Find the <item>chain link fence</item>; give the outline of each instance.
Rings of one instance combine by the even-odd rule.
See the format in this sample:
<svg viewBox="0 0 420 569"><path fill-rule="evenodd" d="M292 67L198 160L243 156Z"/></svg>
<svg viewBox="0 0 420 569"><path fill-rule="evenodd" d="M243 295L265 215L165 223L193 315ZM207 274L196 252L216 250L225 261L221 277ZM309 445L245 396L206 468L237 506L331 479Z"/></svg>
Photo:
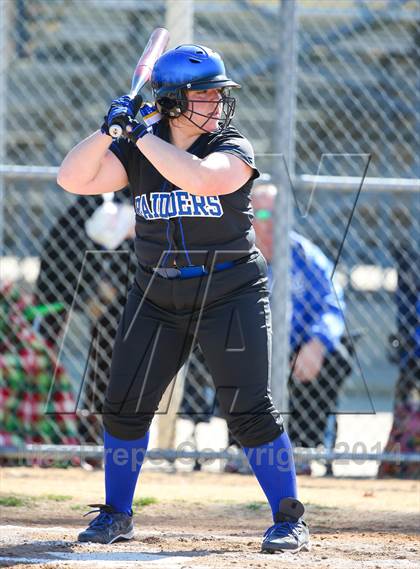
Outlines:
<svg viewBox="0 0 420 569"><path fill-rule="evenodd" d="M329 381L340 387L333 398L320 394L333 418L338 413L338 435L332 420L328 419L321 448L335 448L352 454L384 451L391 427L395 384L404 374L408 350L417 371L411 372L403 403L411 406L418 395L418 356L414 349L413 300L419 289L413 270L419 239L419 110L415 68L418 59L419 17L415 1L322 2L297 1L296 62L282 70L285 80L297 83L292 126L291 172L295 203L293 228L317 245L335 267L334 284L343 287L344 345L350 353L351 373L336 381L337 364L328 369ZM102 203L102 197L71 196L56 186L53 169L73 145L98 127L112 98L128 90L130 74L153 28L164 25L168 2L132 0L2 1L2 64L0 108L1 126L6 136L0 136L0 174L2 319L8 323L13 310L27 310L26 322L19 323L26 334L35 333L43 345L42 358L61 363L57 392L71 393L64 406L52 410L55 414L71 405L79 409L77 416L68 416L61 442L48 429L57 430L57 420L51 415L41 441L22 431L25 442L102 443L99 414L109 367L113 337L134 266L130 239L126 239L115 254L108 253L86 235L84 223ZM194 40L222 52L228 71L243 87L239 92L235 123L253 142L262 172L275 173L273 150L278 133L275 128L277 63L282 37L278 22L279 2L242 0L194 1ZM176 444L175 420L178 412L188 414L190 421L210 420L215 409L211 378L202 357L196 352L186 377L179 375L175 392L184 394L184 402L159 415L161 449ZM314 450L320 441L302 440L305 424L311 424L318 410L309 389L297 395L289 382L289 394L300 420L294 443ZM10 358L20 356L15 349L1 345L3 400L10 401ZM30 368L21 377L32 377L30 390L36 392L38 368ZM5 282L15 283L22 298L17 304ZM20 396L13 393L15 404L7 407L5 417L10 421ZM358 187L369 159L367 177L359 194ZM114 198L123 203L129 196L120 191ZM40 400L48 398L48 382ZM3 444L11 444L4 429ZM29 350L30 340L22 348Z"/></svg>

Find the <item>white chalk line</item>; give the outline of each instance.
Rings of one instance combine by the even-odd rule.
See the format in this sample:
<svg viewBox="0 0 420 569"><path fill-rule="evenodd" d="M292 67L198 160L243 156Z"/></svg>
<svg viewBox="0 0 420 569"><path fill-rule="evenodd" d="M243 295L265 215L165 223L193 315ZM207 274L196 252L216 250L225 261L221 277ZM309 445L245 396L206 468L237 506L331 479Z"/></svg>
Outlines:
<svg viewBox="0 0 420 569"><path fill-rule="evenodd" d="M76 566L95 567L124 567L133 565L138 567L140 562L146 562L148 567L168 568L171 567L180 567L193 560L193 558L185 556L160 556L160 559L154 558L150 555L142 554L138 553L136 557L132 559L121 556L116 559L98 557L93 555L85 558L79 558L73 554L65 557L61 554L46 553L52 555L56 558L46 557L39 558L35 557L26 558L24 557L0 557L0 564L3 562L13 563L40 564L56 566L58 561L66 566L72 567Z"/></svg>

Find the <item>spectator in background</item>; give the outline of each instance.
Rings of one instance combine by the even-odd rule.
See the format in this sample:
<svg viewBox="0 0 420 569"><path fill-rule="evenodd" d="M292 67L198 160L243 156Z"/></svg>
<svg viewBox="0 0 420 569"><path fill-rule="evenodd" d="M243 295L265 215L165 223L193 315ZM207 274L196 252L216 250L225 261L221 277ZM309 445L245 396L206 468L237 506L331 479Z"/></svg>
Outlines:
<svg viewBox="0 0 420 569"><path fill-rule="evenodd" d="M42 247L40 271L36 288L37 302L62 302L66 308L58 313L51 313L41 320L40 331L53 350L58 354L67 315L78 287L74 309L89 313L91 322L90 348L86 355L89 359L78 404L80 442L99 444L103 435L100 419L104 395L108 381L114 340L118 323L125 301L127 285L131 267L132 239L135 229L135 215L131 206L124 210L129 198L126 190L112 195L80 196L54 224ZM176 445L174 424L183 393L182 373L175 382L170 385L160 403L157 414L159 418L158 448L172 448ZM117 255L112 253L89 257L89 266L84 268L84 278L79 281L86 250L120 251ZM102 460L88 459L82 463L86 469L102 465ZM76 383L82 377L74 377L73 392L79 387ZM121 209L116 217L112 206L117 206ZM69 357L64 357L64 364L68 363ZM74 360L75 354L67 354ZM120 254L124 251L128 256Z"/></svg>
<svg viewBox="0 0 420 569"><path fill-rule="evenodd" d="M342 341L345 330L343 315L344 305L343 289L337 284L333 287L331 281L333 265L317 245L292 230L290 234L291 258L291 284L292 310L290 327L291 373L289 380L289 433L294 446L313 447L325 444L327 425L330 415L330 441L326 446L334 447L336 434L335 414L339 392L344 380L350 372L350 355L346 346ZM254 187L253 195L254 223L258 244L269 265L269 277L272 276L271 263L273 256L273 221L274 207L277 189L273 184L262 182ZM298 468L301 473L311 474L310 464L302 463ZM330 464L328 470L332 474Z"/></svg>
<svg viewBox="0 0 420 569"><path fill-rule="evenodd" d="M400 243L394 252L398 274L398 281L395 299L397 307L397 320L398 334L390 338L392 350L390 359L399 365L399 375L395 390L394 415L393 423L385 451L392 453L420 453L420 275L419 271L420 261L420 254L419 249L414 247L412 243ZM380 464L378 478L395 477L420 480L420 463L393 463L385 461Z"/></svg>
<svg viewBox="0 0 420 569"><path fill-rule="evenodd" d="M61 363L72 378L72 393L78 392L83 378L84 383L78 402L78 434L80 442L98 444L102 439L102 428L100 417L105 389L108 382L113 342L119 318L124 305L129 276L135 221L133 208L128 203L128 194L126 190L115 195L108 194L105 202L102 196L78 196L74 203L55 221L43 245L41 253L40 272L37 280L35 294L37 303L64 303L64 310L43 317L38 330L54 353L59 353L69 309L73 308L68 335L75 338L66 338L65 345L69 347L61 353ZM70 326L82 317L89 320L86 328L91 331L87 342L80 341L80 331L86 326ZM88 460L82 463L84 467L101 466L102 460ZM87 256L84 264L85 255L88 250L100 251L104 254ZM75 351L77 342L78 349L83 345L83 352ZM74 361L82 359L76 369Z"/></svg>
<svg viewBox="0 0 420 569"><path fill-rule="evenodd" d="M77 302L72 308L76 310L86 311L85 303L97 296L103 279L103 267L106 259L93 256L89 257L88 277L83 280L79 280L86 251L99 249L98 244L87 235L85 228L85 223L101 205L103 200L102 196L78 196L74 203L54 222L42 246L40 257L40 270L36 284L35 294L37 303L41 304L59 302L65 303L66 311L59 313L52 313L42 320L40 328L41 333L54 349L58 349L61 336L66 319L67 311L72 305L77 289ZM127 265L120 262L120 257L110 254L108 259L110 263L107 274L112 275L115 288L119 288L118 283L123 284L127 282ZM116 201L121 200L127 200L128 195L126 190L115 197Z"/></svg>
<svg viewBox="0 0 420 569"><path fill-rule="evenodd" d="M291 281L292 311L290 344L291 350L291 374L289 380L289 403L290 417L288 427L293 446L315 447L326 443L326 434L330 439L326 446L334 448L336 433L335 413L339 392L344 380L351 371L351 355L342 340L345 329L342 311L344 307L343 292L339 285L332 286L331 279L333 265L318 247L304 237L293 231L290 233L291 257ZM254 228L256 232L257 244L269 264L269 277L272 281L271 263L273 255L273 220L274 206L277 190L272 183L255 181L253 190ZM193 374L187 373L186 384L189 403L184 400L182 407L191 411L194 387L197 381ZM237 460L229 461L225 467L228 472L249 471L240 454ZM310 462L296 462L297 473L311 475ZM201 365L206 365L198 347L194 353ZM332 474L332 465L327 463L327 474ZM229 436L229 446L236 445L235 441ZM212 405L207 403L204 412L208 412ZM199 405L194 410L198 414Z"/></svg>

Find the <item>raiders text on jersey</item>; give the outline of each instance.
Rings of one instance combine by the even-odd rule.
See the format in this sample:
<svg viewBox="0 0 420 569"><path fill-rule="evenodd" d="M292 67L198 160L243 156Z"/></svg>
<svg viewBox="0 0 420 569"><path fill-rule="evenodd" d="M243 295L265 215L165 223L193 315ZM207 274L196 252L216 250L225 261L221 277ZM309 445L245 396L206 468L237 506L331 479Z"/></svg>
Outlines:
<svg viewBox="0 0 420 569"><path fill-rule="evenodd" d="M223 209L218 196L204 196L194 195L182 190L176 190L172 192L153 192L148 195L144 194L135 197L135 208L136 214L141 216L148 220L159 219L166 219L183 216L192 217L221 217L223 214Z"/></svg>

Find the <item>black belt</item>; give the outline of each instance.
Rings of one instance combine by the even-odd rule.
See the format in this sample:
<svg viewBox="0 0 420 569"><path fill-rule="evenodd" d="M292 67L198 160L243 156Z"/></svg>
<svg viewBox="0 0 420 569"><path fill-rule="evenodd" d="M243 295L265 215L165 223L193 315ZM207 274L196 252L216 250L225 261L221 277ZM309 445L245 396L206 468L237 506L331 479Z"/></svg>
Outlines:
<svg viewBox="0 0 420 569"><path fill-rule="evenodd" d="M141 268L145 271L152 274L154 273L163 278L170 279L183 279L194 278L200 276L208 275L211 271L203 265L198 266L174 267L168 267L164 268L156 267L151 267L140 265ZM247 261L252 257L249 255L238 259L216 264L213 268L214 273L225 270Z"/></svg>

